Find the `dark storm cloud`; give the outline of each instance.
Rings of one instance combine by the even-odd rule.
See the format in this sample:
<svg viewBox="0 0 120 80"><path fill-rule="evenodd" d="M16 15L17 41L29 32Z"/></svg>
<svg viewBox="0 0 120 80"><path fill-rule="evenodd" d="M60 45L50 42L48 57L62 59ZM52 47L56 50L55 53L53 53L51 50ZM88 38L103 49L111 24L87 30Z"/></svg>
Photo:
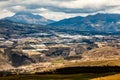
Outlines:
<svg viewBox="0 0 120 80"><path fill-rule="evenodd" d="M97 8L91 8L87 7L83 8L66 8L57 6L45 5L41 5L37 4L39 5L33 4L29 4L31 5L26 5L27 10L28 9L32 9L30 10L34 9L43 8L47 9L51 11L58 12L71 13L78 13L76 14L81 13L92 13L100 11L104 11L108 9L113 9L111 8L120 7L118 6L104 6Z"/></svg>
<svg viewBox="0 0 120 80"><path fill-rule="evenodd" d="M71 13L92 13L100 11L102 11L113 8L113 7L117 7L115 6L109 6L98 8L88 8L90 7L86 8L74 8L76 9L70 8L63 8L51 6L46 6L44 7L52 11L58 12Z"/></svg>
<svg viewBox="0 0 120 80"><path fill-rule="evenodd" d="M89 2L87 7L87 5L85 7L84 4L80 5L79 6L80 0L46 0L46 2L44 1L43 3L43 0L23 0L23 1L21 0L22 2L21 4L20 0L17 1L18 0L13 0L13 1L14 2L10 4L9 2L7 6L6 5L7 9L9 6L9 9L15 12L15 9L13 9L10 7L18 6L18 5L26 7L26 11L27 9L31 10L35 9L35 10L40 8L44 8L49 10L52 11L57 12L72 13L93 13L99 11L104 11L108 9L111 9L117 7L119 6L117 5L118 6L114 5L103 5L99 7L96 8L97 7L90 7ZM10 2L12 0L0 0L1 1L6 1ZM71 3L76 1L78 1L78 3L73 3L73 4ZM16 1L15 4L14 1ZM66 5L64 4L65 2L66 4ZM78 5L78 7L75 6ZM67 7L65 6L68 5ZM87 0L89 1L91 0ZM85 2L87 3L87 1ZM99 6L99 4L97 5ZM71 7L72 5L72 9ZM18 11L17 9L16 11ZM81 7L82 6L84 7Z"/></svg>

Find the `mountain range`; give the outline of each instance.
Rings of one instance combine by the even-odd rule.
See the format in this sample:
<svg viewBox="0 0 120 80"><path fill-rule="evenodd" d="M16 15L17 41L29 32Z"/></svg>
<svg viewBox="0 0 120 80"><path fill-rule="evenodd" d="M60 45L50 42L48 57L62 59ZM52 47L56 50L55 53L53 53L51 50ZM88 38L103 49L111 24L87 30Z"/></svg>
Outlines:
<svg viewBox="0 0 120 80"><path fill-rule="evenodd" d="M100 14L92 15L91 15L84 17L79 16L71 18L61 20L57 22L49 24L49 26L51 26L60 27L64 29L68 29L82 31L93 31L108 32L117 32L115 31L119 32L120 30L120 14L104 14L98 13Z"/></svg>
<svg viewBox="0 0 120 80"><path fill-rule="evenodd" d="M55 22L55 21L48 19L44 18L44 17L39 15L35 15L31 13L27 12L19 12L14 15L13 16L4 18L5 20L9 20L15 22L29 24L35 24L44 25L49 24Z"/></svg>
<svg viewBox="0 0 120 80"><path fill-rule="evenodd" d="M120 32L120 14L107 14L99 13L95 15L89 15L85 17L83 17L79 16L66 19L61 20L56 22L57 21L50 20L43 17L39 15L35 15L31 13L25 12L19 12L14 15L13 16L4 18L3 20L6 20L14 22L21 23L29 24L46 25L46 30L48 25L49 26L52 27L56 29L57 27L57 29L68 30L83 31L90 31L95 32L93 31L106 32Z"/></svg>

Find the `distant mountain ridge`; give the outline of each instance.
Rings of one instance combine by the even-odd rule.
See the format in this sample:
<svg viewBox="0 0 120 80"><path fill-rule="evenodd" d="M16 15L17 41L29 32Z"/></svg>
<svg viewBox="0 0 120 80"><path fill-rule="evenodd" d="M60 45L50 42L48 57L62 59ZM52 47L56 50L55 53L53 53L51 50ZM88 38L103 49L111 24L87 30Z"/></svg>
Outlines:
<svg viewBox="0 0 120 80"><path fill-rule="evenodd" d="M55 22L55 21L47 19L39 15L35 15L31 13L25 12L19 12L17 13L11 17L4 18L4 20L8 20L14 22L22 23L31 24L35 24L44 25L51 26L51 27L65 30L69 30L84 31L92 31L107 32L120 32L120 14L105 14L99 13L95 15L89 15L85 17L78 16L76 17L65 19Z"/></svg>
<svg viewBox="0 0 120 80"><path fill-rule="evenodd" d="M120 14L103 14L99 13L95 15L90 15L85 17L81 17L79 16L71 18L61 20L57 22L49 24L49 26L60 27L64 29L68 29L82 31L96 31L109 32L113 32L120 31Z"/></svg>
<svg viewBox="0 0 120 80"><path fill-rule="evenodd" d="M15 22L23 23L30 24L37 24L44 25L49 24L55 22L55 21L48 19L45 18L39 15L35 15L31 13L27 12L19 12L14 15L13 16L4 18L5 20L9 20Z"/></svg>

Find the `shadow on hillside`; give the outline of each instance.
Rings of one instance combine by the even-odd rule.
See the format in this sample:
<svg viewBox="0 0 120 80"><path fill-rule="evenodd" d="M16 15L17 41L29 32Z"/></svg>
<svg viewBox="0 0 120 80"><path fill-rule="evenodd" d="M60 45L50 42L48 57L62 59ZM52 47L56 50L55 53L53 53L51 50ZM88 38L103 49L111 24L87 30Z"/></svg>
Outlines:
<svg viewBox="0 0 120 80"><path fill-rule="evenodd" d="M24 74L19 75L13 74L15 75L10 75L10 73L6 74L8 73L6 72L1 72L0 74L4 75L1 77L0 76L0 80L57 80L55 79L60 80L89 80L95 78L107 76L116 74L120 73L120 67L116 66L100 66L102 67L98 66L92 66L94 67L87 66L89 67L68 67L57 69L56 70L42 73L36 73L31 75L29 74L24 75ZM6 75L8 76L3 76L5 75L8 74Z"/></svg>

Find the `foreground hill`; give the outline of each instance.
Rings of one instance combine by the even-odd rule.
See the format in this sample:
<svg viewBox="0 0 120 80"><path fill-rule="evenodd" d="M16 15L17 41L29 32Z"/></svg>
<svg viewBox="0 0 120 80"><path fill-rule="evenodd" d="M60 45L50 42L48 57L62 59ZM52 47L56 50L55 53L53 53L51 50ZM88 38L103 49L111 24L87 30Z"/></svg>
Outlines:
<svg viewBox="0 0 120 80"><path fill-rule="evenodd" d="M112 59L120 59L120 49L118 49L111 47L101 47L103 48L99 48L93 49L89 51L82 54L83 57L87 60L106 60L109 59L107 60Z"/></svg>
<svg viewBox="0 0 120 80"><path fill-rule="evenodd" d="M120 15L118 14L98 14L94 15L90 15L86 17L79 17L81 16L66 19L59 21L55 23L49 24L49 26L53 26L58 27L65 29L68 29L80 31L94 31L109 32L115 32L120 31L120 26L119 28L120 24Z"/></svg>

